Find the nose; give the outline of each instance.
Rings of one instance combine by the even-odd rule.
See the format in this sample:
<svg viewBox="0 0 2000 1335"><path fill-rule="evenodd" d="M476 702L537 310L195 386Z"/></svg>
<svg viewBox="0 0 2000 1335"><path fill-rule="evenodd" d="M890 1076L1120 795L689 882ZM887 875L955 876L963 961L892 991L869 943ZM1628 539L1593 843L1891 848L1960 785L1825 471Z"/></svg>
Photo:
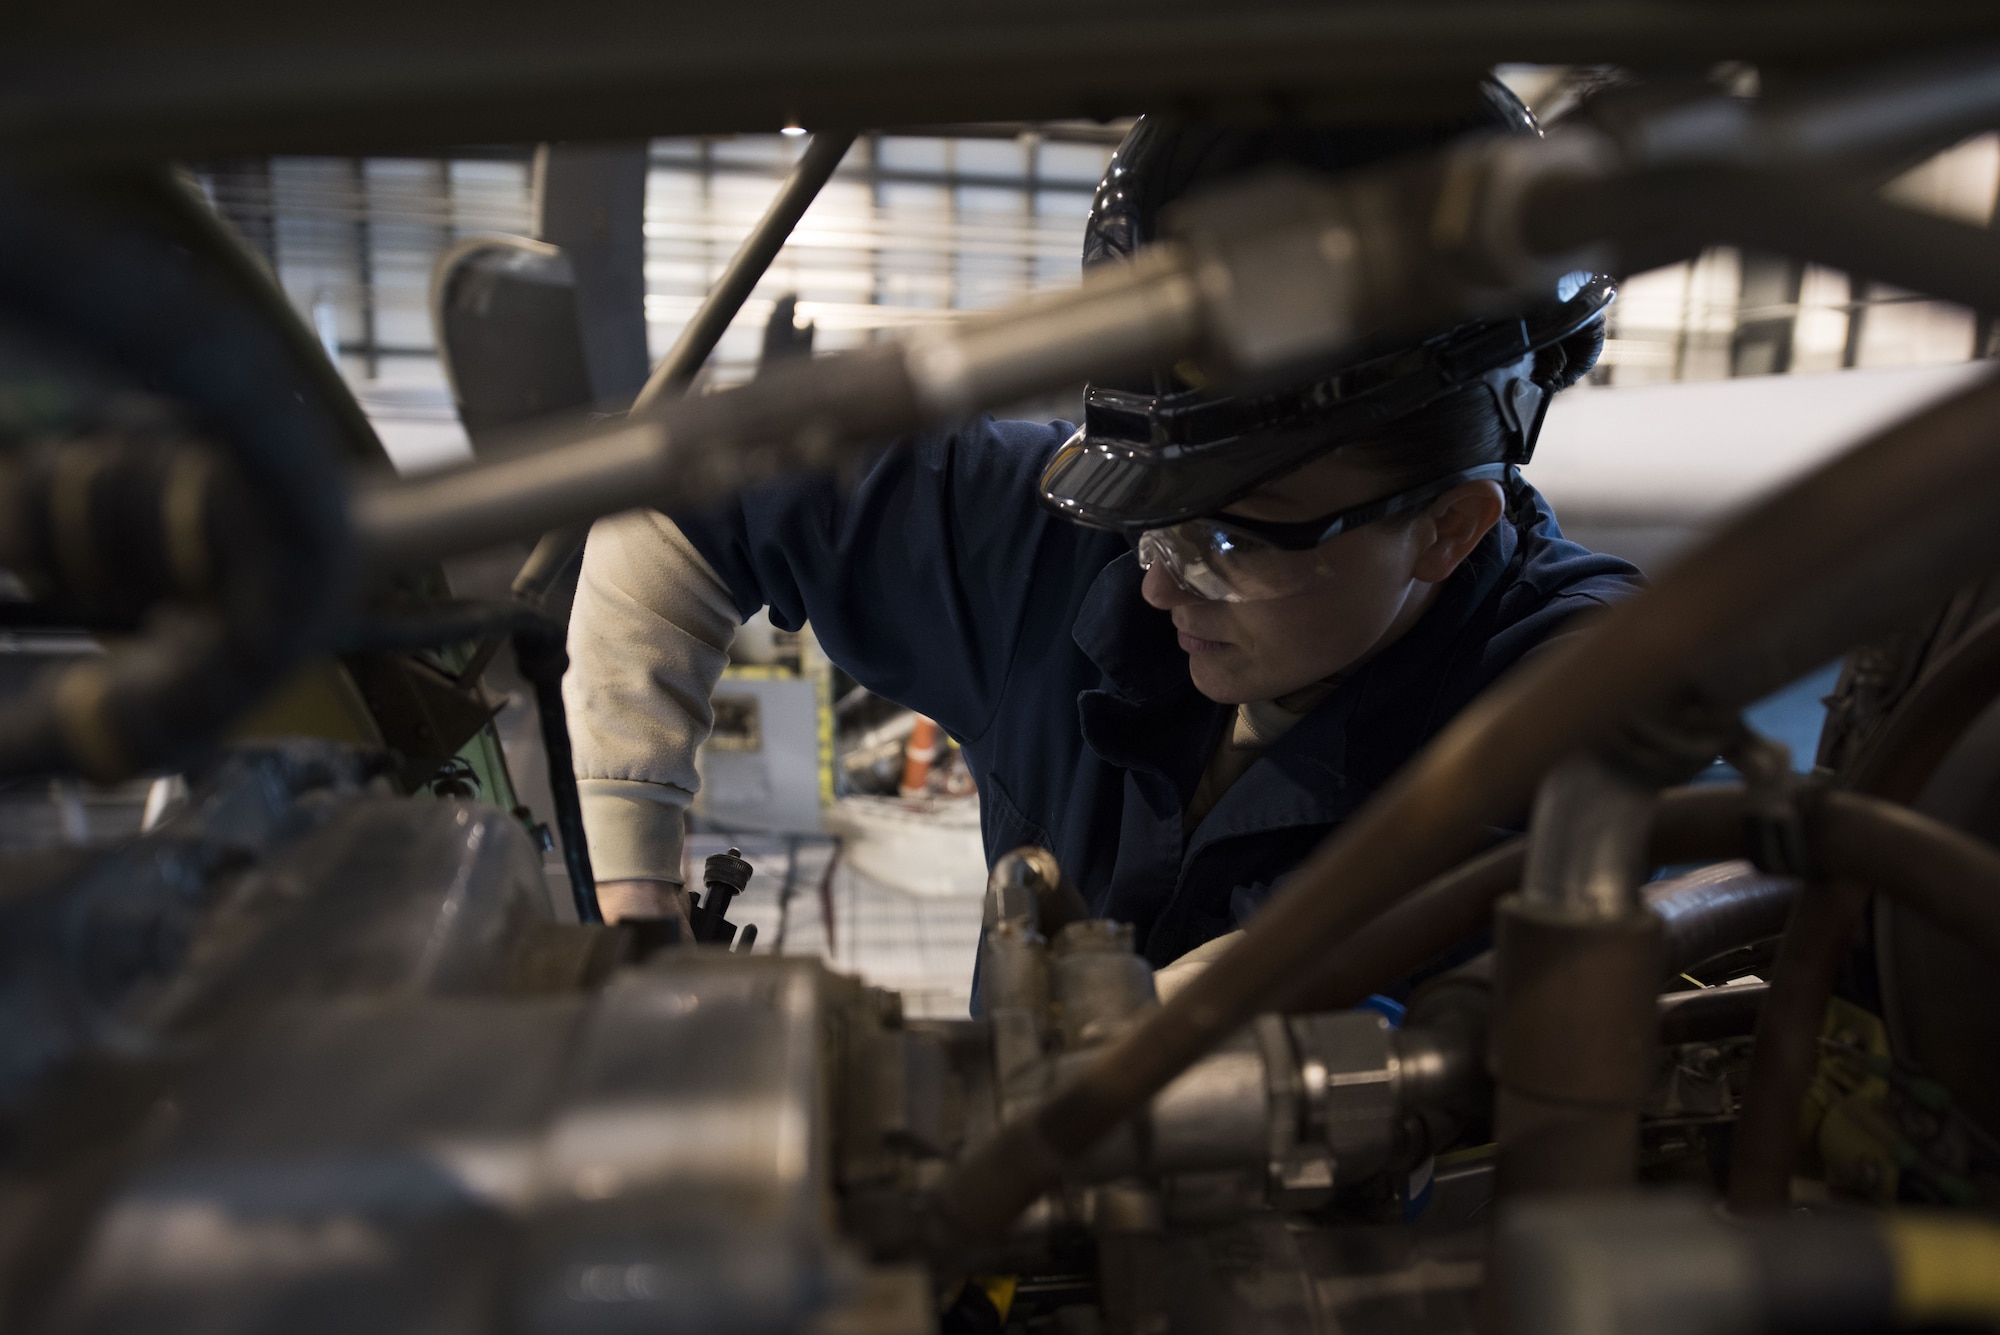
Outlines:
<svg viewBox="0 0 2000 1335"><path fill-rule="evenodd" d="M1150 605L1162 610L1169 610L1182 605L1203 601L1200 597L1184 588L1171 574L1163 562L1157 562L1146 571L1141 588L1142 597Z"/></svg>

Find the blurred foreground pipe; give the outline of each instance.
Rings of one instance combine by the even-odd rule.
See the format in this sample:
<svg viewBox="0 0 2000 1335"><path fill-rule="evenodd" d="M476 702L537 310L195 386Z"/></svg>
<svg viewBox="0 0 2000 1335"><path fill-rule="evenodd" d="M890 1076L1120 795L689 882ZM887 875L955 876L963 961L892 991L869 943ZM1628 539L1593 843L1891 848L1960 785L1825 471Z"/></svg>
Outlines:
<svg viewBox="0 0 2000 1335"><path fill-rule="evenodd" d="M1632 1183L1637 1173L1639 1113L1652 1084L1656 997L1664 943L1663 922L1646 905L1640 889L1649 869L1647 843L1661 782L1629 764L1585 750L1550 770L1537 791L1521 890L1500 900L1495 917L1495 1016L1488 1056L1495 1082L1496 1190L1503 1198L1535 1192L1615 1189Z"/></svg>
<svg viewBox="0 0 2000 1335"><path fill-rule="evenodd" d="M1770 996L1762 1011L1744 1103L1735 1134L1728 1193L1731 1209L1744 1214L1780 1210L1788 1203L1791 1172L1796 1153L1798 1111L1818 1061L1817 1040L1839 967L1861 924L1868 893L1860 887L1836 882L1818 887L1802 901L1783 940L1772 974ZM1968 726L2000 692L2000 613L1981 622L1920 679L1858 756L1845 778L1850 789L1904 803L1911 802Z"/></svg>
<svg viewBox="0 0 2000 1335"><path fill-rule="evenodd" d="M1985 953L2000 968L2000 850L1965 832L1912 809L1856 793L1832 791L1807 807L1807 841L1813 857L1839 879L1897 899L1928 919L1933 926Z"/></svg>
<svg viewBox="0 0 2000 1335"><path fill-rule="evenodd" d="M1158 1010L1130 1029L1032 1115L1013 1121L958 1163L939 1186L936 1202L944 1246L997 1239L1024 1207L1057 1182L1064 1163L1082 1153L1219 1041L1290 993L1327 950L1422 882L1475 850L1482 829L1519 811L1543 774L1561 759L1604 738L1620 721L1698 682L1732 690L1708 703L1737 707L1826 659L1828 647L1879 633L1936 591L1955 586L2000 561L2000 464L1991 443L2000 415L2000 385L1989 379L1878 436L1737 518L1632 601L1608 610L1588 631L1517 668L1467 709L1301 866L1252 923L1243 941ZM1783 619L1797 634L1789 644L1745 633L1801 601Z"/></svg>
<svg viewBox="0 0 2000 1335"><path fill-rule="evenodd" d="M1700 868L1686 874L1648 884L1644 889L1648 905L1663 920L1664 944L1660 981L1670 987L1683 973L1730 950L1780 936L1802 894L1803 882L1796 878L1763 872L1747 861L1735 860Z"/></svg>
<svg viewBox="0 0 2000 1335"><path fill-rule="evenodd" d="M781 363L750 386L657 404L616 424L553 433L531 432L514 449L460 468L356 488L349 510L361 550L376 573L647 505L701 506L795 469L827 469L872 459L884 444L927 422L952 419L1076 377L1101 378L1183 357L1201 341L1204 297L1187 250L1168 244L1149 247L1129 262L1093 270L1076 289L1036 298L1005 310L966 318L904 341Z"/></svg>
<svg viewBox="0 0 2000 1335"><path fill-rule="evenodd" d="M1785 1335L1854 1335L1896 1327L2000 1325L2000 1225L1965 1213L1911 1210L1739 1223L1727 1220L1692 1194L1516 1205L1502 1212L1496 1233L1493 1278L1506 1310L1504 1328L1543 1335L1622 1335L1639 1332L1711 1335L1753 1330Z"/></svg>

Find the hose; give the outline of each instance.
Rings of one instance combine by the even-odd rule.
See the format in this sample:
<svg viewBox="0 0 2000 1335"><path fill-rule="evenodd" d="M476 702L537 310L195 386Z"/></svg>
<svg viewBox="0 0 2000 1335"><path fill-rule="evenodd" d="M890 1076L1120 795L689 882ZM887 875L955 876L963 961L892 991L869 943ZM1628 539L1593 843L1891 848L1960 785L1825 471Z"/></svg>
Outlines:
<svg viewBox="0 0 2000 1335"><path fill-rule="evenodd" d="M1744 861L1727 861L1645 886L1645 902L1664 921L1663 981L1671 981L1687 971L1732 949L1780 936L1804 888L1800 878L1767 873Z"/></svg>
<svg viewBox="0 0 2000 1335"><path fill-rule="evenodd" d="M1520 886L1528 839L1516 836L1434 879L1333 947L1312 977L1283 1007L1291 1014L1350 1008L1490 927L1494 902ZM1740 784L1716 784L1668 790L1663 794L1653 822L1652 859L1655 864L1718 861L1741 855L1745 794Z"/></svg>
<svg viewBox="0 0 2000 1335"><path fill-rule="evenodd" d="M1861 886L1836 882L1821 886L1803 899L1782 941L1772 973L1770 994L1761 1013L1741 1114L1734 1134L1728 1193L1731 1209L1743 1214L1776 1211L1787 1205L1796 1149L1798 1112L1818 1064L1817 1039L1840 965L1861 924L1868 896ZM1904 803L1914 801L1931 774L1970 724L2000 692L2000 613L1985 618L1922 677L1856 757L1845 778L1851 790Z"/></svg>
<svg viewBox="0 0 2000 1335"><path fill-rule="evenodd" d="M1696 1042L1710 1042L1752 1034L1769 991L1768 982L1738 982L1723 986L1695 988L1660 995L1657 1004L1659 1044L1667 1046Z"/></svg>
<svg viewBox="0 0 2000 1335"><path fill-rule="evenodd" d="M350 585L350 546L339 459L381 454L367 424L284 298L214 218L164 170L63 172L0 172L0 297L11 316L31 322L37 352L69 347L74 364L112 368L118 389L140 386L169 398L186 418L173 430L99 424L88 441L57 438L0 462L0 555L42 600L73 610L86 625L146 616L147 631L133 643L49 672L0 711L0 777L68 770L105 782L188 759L330 637ZM144 608L124 605L135 589L148 595ZM91 408L116 396L92 394Z"/></svg>
<svg viewBox="0 0 2000 1335"><path fill-rule="evenodd" d="M1739 707L1831 656L1829 650L1898 622L1928 593L1962 583L1999 559L2000 462L1991 451L1992 424L2000 418L2000 383L1990 378L1885 432L1742 514L1632 600L1606 611L1588 630L1521 665L1473 703L1306 861L1254 919L1242 943L1111 1045L1035 1111L1011 1123L960 1161L938 1186L936 1222L945 1245L999 1237L1017 1214L1058 1180L1063 1163L1083 1152L1216 1043L1293 991L1326 951L1427 879L1474 851L1482 829L1521 811L1542 775L1565 756L1605 738L1621 720L1691 688L1706 693L1705 705ZM1748 633L1771 621L1783 622L1788 639Z"/></svg>

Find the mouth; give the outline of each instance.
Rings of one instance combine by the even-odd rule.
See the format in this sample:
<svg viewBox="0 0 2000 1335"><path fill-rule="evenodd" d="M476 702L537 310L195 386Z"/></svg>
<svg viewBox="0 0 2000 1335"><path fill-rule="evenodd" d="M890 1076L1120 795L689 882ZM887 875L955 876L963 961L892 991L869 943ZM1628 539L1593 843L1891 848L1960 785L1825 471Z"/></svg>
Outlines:
<svg viewBox="0 0 2000 1335"><path fill-rule="evenodd" d="M1214 653L1233 647L1229 642L1203 638L1177 628L1177 637L1180 647L1191 656Z"/></svg>

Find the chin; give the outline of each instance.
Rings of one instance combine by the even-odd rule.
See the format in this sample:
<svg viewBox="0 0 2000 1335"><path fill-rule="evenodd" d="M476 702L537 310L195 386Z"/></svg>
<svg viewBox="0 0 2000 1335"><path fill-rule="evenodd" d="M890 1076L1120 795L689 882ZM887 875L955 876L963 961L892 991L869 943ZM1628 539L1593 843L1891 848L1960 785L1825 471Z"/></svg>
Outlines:
<svg viewBox="0 0 2000 1335"><path fill-rule="evenodd" d="M1190 659L1190 677L1197 691L1206 697L1218 703L1233 705L1257 701L1268 697L1257 692L1257 684L1243 679L1239 674L1228 671L1213 663Z"/></svg>

